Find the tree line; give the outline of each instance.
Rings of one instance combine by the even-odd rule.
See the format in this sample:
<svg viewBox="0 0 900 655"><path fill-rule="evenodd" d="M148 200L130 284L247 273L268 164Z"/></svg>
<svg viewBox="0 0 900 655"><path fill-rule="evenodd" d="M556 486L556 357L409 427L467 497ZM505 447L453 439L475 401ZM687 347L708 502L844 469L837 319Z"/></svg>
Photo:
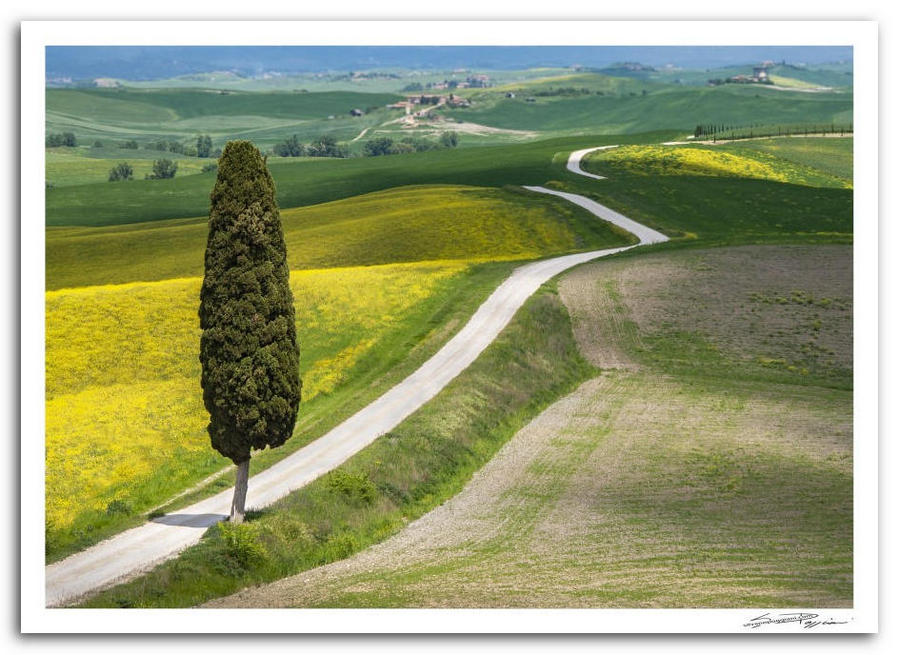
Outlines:
<svg viewBox="0 0 900 655"><path fill-rule="evenodd" d="M389 137L379 137L366 142L363 152L364 156L378 156L394 154L401 154L451 148L455 148L458 144L458 134L454 131L444 131L437 142L409 137L404 138L396 142Z"/></svg>
<svg viewBox="0 0 900 655"><path fill-rule="evenodd" d="M200 158L218 157L222 154L221 148L213 148L211 136L200 134L194 140L188 143L175 140L160 139L144 143L143 148L149 150L166 152ZM76 147L78 142L73 132L50 133L45 139L45 147ZM129 139L119 144L120 149L138 150L141 146L136 139ZM92 145L93 148L104 148L104 143L99 140L95 140Z"/></svg>
<svg viewBox="0 0 900 655"><path fill-rule="evenodd" d="M697 125L694 131L695 138L706 137L712 141L723 140L734 140L750 138L802 135L806 136L836 134L842 135L854 133L852 124L846 125L833 123L827 124L780 125L766 125L758 123L741 126L736 126L716 124Z"/></svg>
<svg viewBox="0 0 900 655"><path fill-rule="evenodd" d="M303 156L314 157L334 157L341 158L350 156L349 148L343 144L339 144L333 136L327 135L321 136L312 142L307 144L301 143L296 134L288 138L283 142L275 145L272 151L274 155L282 157L299 157Z"/></svg>
<svg viewBox="0 0 900 655"><path fill-rule="evenodd" d="M459 141L458 134L454 131L444 131L436 141L406 137L396 141L389 137L377 137L366 142L363 147L363 156L377 156L393 154L399 154L457 147ZM344 158L352 156L349 147L345 144L339 143L334 137L329 135L321 136L309 143L301 143L297 135L293 135L284 141L275 145L271 151L273 155L281 157L331 157Z"/></svg>

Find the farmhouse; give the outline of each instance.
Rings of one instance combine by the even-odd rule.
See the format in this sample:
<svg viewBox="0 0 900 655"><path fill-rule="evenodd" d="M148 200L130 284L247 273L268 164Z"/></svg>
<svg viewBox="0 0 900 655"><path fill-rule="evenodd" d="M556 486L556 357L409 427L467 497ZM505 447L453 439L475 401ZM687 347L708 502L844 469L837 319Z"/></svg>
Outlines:
<svg viewBox="0 0 900 655"><path fill-rule="evenodd" d="M767 69L765 66L757 66L759 67L754 67L753 72L752 79L757 82L762 82L768 80Z"/></svg>
<svg viewBox="0 0 900 655"><path fill-rule="evenodd" d="M361 109L355 108L350 111L350 115L354 117L359 117L364 115L364 113Z"/></svg>

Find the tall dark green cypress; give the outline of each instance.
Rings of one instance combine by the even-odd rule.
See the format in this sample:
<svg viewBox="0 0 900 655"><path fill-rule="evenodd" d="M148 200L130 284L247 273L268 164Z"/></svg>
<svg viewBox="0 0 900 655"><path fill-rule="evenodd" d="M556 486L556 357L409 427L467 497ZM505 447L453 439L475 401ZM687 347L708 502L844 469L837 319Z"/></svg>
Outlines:
<svg viewBox="0 0 900 655"><path fill-rule="evenodd" d="M210 416L208 430L213 448L233 461L238 467L231 521L242 522L251 450L280 446L292 435L300 400L299 354L284 237L275 196L275 184L258 149L249 141L228 142L219 160L217 179L211 195L209 228L199 314L202 331L200 347L204 404Z"/></svg>

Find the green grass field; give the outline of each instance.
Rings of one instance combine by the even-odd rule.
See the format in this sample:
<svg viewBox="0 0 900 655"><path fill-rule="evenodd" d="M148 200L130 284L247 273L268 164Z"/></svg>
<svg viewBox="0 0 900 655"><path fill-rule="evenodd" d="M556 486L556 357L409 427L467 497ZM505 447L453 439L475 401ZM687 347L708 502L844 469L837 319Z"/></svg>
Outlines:
<svg viewBox="0 0 900 655"><path fill-rule="evenodd" d="M173 153L143 150L127 150L107 148L55 148L46 150L46 181L56 187L103 183L107 183L110 170L119 162L129 163L132 167L135 180L142 180L153 171L154 159L170 159L177 164L176 177L200 173L205 165L216 162L216 159L179 156ZM100 157L94 150L104 150L104 157Z"/></svg>
<svg viewBox="0 0 900 655"><path fill-rule="evenodd" d="M676 137L676 132L661 132L621 137L576 137L513 145L436 151L368 158L306 160L294 162L274 162L269 166L277 186L278 201L281 207L295 207L321 203L393 187L417 184L452 184L497 187L509 185L538 184L567 175L564 171L564 162L572 149L607 143L652 143ZM164 180L136 181L125 184L84 185L47 190L46 221L48 226L98 226L200 216L208 212L208 193L214 181L214 173Z"/></svg>
<svg viewBox="0 0 900 655"><path fill-rule="evenodd" d="M567 131L578 130L604 134L621 134L671 128L691 130L698 124L733 124L822 123L841 122L852 107L852 94L819 94L781 91L738 85L724 85L715 88L666 86L643 95L643 89L573 97L537 97L534 102L528 102L524 96L509 99L498 93L487 95L484 101L471 107L447 112L453 117L506 129Z"/></svg>
<svg viewBox="0 0 900 655"><path fill-rule="evenodd" d="M777 177L804 183L737 177L730 173L727 167L737 160L737 172L749 164L758 165L760 160L743 157L742 149L751 154L757 152L751 144L767 144L776 150L782 142L789 147L802 139L784 139L730 144L721 151L713 151L715 159L703 155L704 150L691 145L680 149L689 154L700 154L699 161L677 157L669 171L663 163L649 167L635 166L632 162L600 153L585 159L584 169L607 176L608 180L596 184L579 180L566 182L567 188L576 189L636 219L679 239L708 241L723 244L776 241L813 242L852 241L852 189L832 187L846 185L846 180L836 177L832 171L847 169L851 146L830 146L831 141L849 141L853 139L830 139L825 152L843 162L826 164L827 169L810 167L815 161L809 157L799 170L794 156L780 157L775 151L767 152L763 168ZM734 154L735 158L721 158L722 153Z"/></svg>
<svg viewBox="0 0 900 655"><path fill-rule="evenodd" d="M729 150L756 151L772 155L799 165L816 169L851 184L853 179L853 138L806 137L801 138L764 139L724 144Z"/></svg>

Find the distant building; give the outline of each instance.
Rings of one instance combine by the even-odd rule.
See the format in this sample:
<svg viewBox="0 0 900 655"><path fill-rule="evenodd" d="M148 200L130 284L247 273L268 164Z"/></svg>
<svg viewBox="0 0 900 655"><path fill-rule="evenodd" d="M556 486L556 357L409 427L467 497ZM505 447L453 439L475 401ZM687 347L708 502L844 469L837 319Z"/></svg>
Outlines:
<svg viewBox="0 0 900 655"><path fill-rule="evenodd" d="M514 99L516 96L514 92L507 92L505 95L506 98Z"/></svg>
<svg viewBox="0 0 900 655"><path fill-rule="evenodd" d="M361 109L355 108L350 111L350 115L354 117L360 117L364 115L364 113Z"/></svg>
<svg viewBox="0 0 900 655"><path fill-rule="evenodd" d="M757 66L759 67L754 67L753 72L752 79L759 82L763 81L768 80L767 67L765 66Z"/></svg>

